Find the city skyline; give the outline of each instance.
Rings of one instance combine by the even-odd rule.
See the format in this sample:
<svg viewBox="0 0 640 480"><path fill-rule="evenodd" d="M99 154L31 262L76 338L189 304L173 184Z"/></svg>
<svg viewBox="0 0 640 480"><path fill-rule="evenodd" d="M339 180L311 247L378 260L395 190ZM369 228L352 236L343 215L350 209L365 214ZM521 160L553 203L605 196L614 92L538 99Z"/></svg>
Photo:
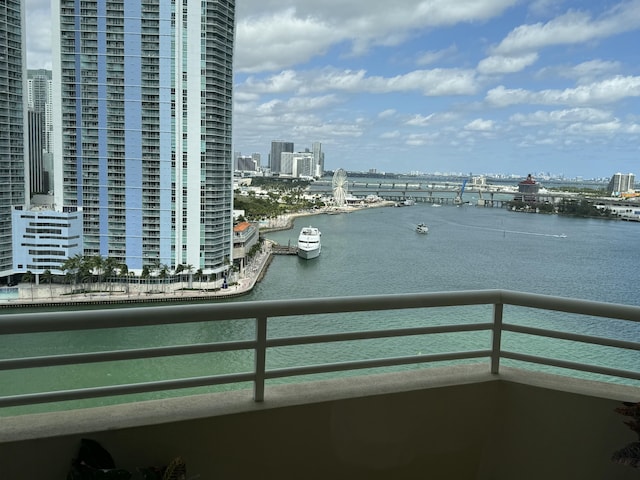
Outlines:
<svg viewBox="0 0 640 480"><path fill-rule="evenodd" d="M281 139L305 146L320 140L326 154L326 169L369 170L396 172L526 173L539 170L569 177L609 177L615 172L634 172L638 159L640 75L634 52L640 26L640 0L620 1L606 4L594 1L441 0L396 2L391 13L386 2L366 0L307 2L288 0L246 0L238 5L234 85L234 151L259 152L266 158L272 140ZM47 68L50 16L48 0L27 0L28 68Z"/></svg>

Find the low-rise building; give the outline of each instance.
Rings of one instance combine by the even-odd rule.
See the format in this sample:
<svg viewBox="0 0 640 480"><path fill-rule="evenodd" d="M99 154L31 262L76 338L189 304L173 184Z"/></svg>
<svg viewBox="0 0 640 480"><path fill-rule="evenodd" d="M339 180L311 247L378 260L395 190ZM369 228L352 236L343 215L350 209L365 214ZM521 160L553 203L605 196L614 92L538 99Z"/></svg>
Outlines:
<svg viewBox="0 0 640 480"><path fill-rule="evenodd" d="M515 196L513 200L517 200L525 202L534 202L536 199L536 194L538 194L540 190L540 184L535 180L530 173L525 180L519 182L518 187L518 192L520 195Z"/></svg>
<svg viewBox="0 0 640 480"><path fill-rule="evenodd" d="M60 212L44 207L35 207L28 209L22 206L13 206L12 213L13 248L13 273L25 273L29 271L36 276L48 271L55 275L60 275L64 274L61 267L65 260L78 254L83 255L83 216L81 207L73 207Z"/></svg>
<svg viewBox="0 0 640 480"><path fill-rule="evenodd" d="M251 249L259 240L259 231L256 225L245 221L235 225L233 229L233 258L234 264L238 265L242 269L246 263L248 255Z"/></svg>

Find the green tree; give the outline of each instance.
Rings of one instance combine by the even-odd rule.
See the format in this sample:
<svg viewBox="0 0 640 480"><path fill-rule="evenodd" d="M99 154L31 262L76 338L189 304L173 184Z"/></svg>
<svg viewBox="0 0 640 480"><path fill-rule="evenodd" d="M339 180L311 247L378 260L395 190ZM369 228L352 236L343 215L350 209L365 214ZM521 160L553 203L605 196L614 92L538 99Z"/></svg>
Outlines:
<svg viewBox="0 0 640 480"><path fill-rule="evenodd" d="M71 279L73 283L72 291L73 290L78 281L83 264L84 263L83 256L77 253L75 256L67 258L61 265L61 271L66 272L67 278Z"/></svg>
<svg viewBox="0 0 640 480"><path fill-rule="evenodd" d="M52 300L53 295L52 294L52 284L53 276L52 272L48 269L42 273L43 280L49 284L50 297Z"/></svg>
<svg viewBox="0 0 640 480"><path fill-rule="evenodd" d="M112 257L105 257L103 264L103 274L105 279L109 279L111 277L115 276L117 270L121 265L119 261Z"/></svg>
<svg viewBox="0 0 640 480"><path fill-rule="evenodd" d="M203 272L202 268L200 268L196 271L195 276L196 274L196 280L198 280L200 284L200 290L202 290L202 286Z"/></svg>
<svg viewBox="0 0 640 480"><path fill-rule="evenodd" d="M34 298L33 293L33 285L34 277L33 273L29 270L27 270L22 276L22 282L31 284L30 285L31 295L32 302Z"/></svg>
<svg viewBox="0 0 640 480"><path fill-rule="evenodd" d="M162 264L159 270L158 277L162 280L163 290L164 291L168 280L170 271L168 265L164 264Z"/></svg>
<svg viewBox="0 0 640 480"><path fill-rule="evenodd" d="M100 255L96 255L89 257L85 260L87 265L86 265L89 270L91 282L93 282L93 277L96 276L98 284L98 291L102 290L101 289L102 276L104 271L104 266L105 262L104 258ZM89 289L91 290L91 286Z"/></svg>
<svg viewBox="0 0 640 480"><path fill-rule="evenodd" d="M120 276L125 277L129 275L129 272L128 267L126 263L122 263L117 267L119 268Z"/></svg>

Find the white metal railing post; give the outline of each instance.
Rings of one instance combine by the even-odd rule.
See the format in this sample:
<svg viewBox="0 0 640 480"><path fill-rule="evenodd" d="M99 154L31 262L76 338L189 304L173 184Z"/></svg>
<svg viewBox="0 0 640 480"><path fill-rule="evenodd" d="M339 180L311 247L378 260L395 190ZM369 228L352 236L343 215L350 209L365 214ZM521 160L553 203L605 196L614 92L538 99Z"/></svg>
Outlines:
<svg viewBox="0 0 640 480"><path fill-rule="evenodd" d="M254 383L254 401L261 403L264 399L265 382L266 360L266 351L267 329L267 316L256 317L256 335Z"/></svg>
<svg viewBox="0 0 640 480"><path fill-rule="evenodd" d="M503 303L495 303L494 306L493 323L492 342L491 365L491 374L499 374L499 369L501 354L501 340L503 317Z"/></svg>

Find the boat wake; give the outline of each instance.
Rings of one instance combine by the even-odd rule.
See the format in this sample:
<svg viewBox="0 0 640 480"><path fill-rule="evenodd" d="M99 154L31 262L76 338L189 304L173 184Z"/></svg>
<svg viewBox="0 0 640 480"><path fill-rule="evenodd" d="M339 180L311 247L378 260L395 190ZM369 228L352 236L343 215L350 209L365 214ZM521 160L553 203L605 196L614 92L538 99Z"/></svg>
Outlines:
<svg viewBox="0 0 640 480"><path fill-rule="evenodd" d="M489 231L502 232L504 237L506 234L523 235L538 236L542 237L559 238L568 238L564 233L560 234L541 233L535 232L520 231L516 230L510 230L502 228L496 228L473 225L458 223L459 222L444 221L451 225L455 225L460 227L477 229Z"/></svg>
<svg viewBox="0 0 640 480"><path fill-rule="evenodd" d="M527 235L540 236L547 237L562 238L566 238L566 234L552 234L542 233L530 232L520 231L508 230L492 229L498 231L502 231L506 233L523 235Z"/></svg>

